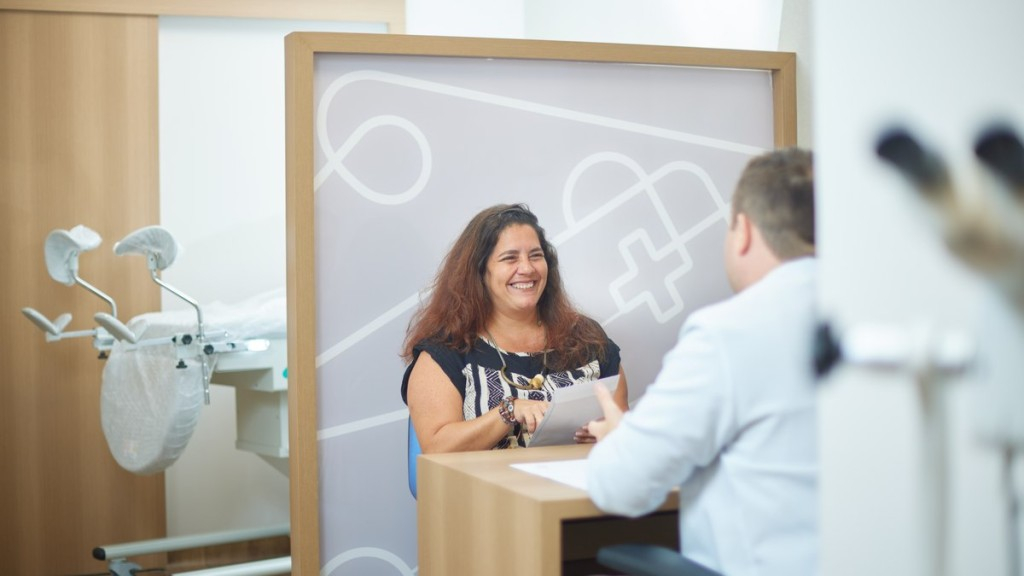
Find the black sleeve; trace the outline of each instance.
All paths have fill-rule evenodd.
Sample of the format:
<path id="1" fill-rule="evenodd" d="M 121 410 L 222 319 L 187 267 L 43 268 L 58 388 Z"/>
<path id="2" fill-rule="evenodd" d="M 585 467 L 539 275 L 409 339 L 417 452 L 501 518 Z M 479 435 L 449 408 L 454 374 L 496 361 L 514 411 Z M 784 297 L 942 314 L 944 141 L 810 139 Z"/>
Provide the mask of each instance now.
<path id="1" fill-rule="evenodd" d="M 608 335 L 604 328 L 597 322 L 591 318 L 583 315 L 583 320 L 589 323 L 602 333 L 604 337 L 605 341 L 603 353 L 603 359 L 599 362 L 600 378 L 608 377 L 619 373 L 621 360 L 619 347 Z"/>
<path id="2" fill-rule="evenodd" d="M 402 380 L 401 393 L 403 402 L 408 406 L 407 395 L 409 378 L 419 356 L 421 352 L 425 351 L 429 353 L 431 357 L 441 368 L 461 395 L 465 397 L 465 379 L 463 375 L 463 369 L 465 365 L 465 360 L 461 354 L 445 346 L 426 342 L 421 342 L 413 347 L 413 361 L 407 366 Z"/>
<path id="3" fill-rule="evenodd" d="M 621 360 L 620 355 L 620 347 L 608 337 L 605 347 L 604 361 L 599 364 L 601 377 L 607 377 L 619 373 Z"/>

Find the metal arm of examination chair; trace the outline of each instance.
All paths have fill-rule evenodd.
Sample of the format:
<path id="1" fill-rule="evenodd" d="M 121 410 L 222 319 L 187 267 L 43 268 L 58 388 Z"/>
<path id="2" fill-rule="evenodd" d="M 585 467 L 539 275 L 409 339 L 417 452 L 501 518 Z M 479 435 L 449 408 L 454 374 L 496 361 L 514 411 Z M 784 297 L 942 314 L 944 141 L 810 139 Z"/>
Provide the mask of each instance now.
<path id="1" fill-rule="evenodd" d="M 620 544 L 599 548 L 596 561 L 604 566 L 621 572 L 630 576 L 723 576 L 719 573 L 686 558 L 674 550 L 661 546 L 646 544 Z"/>
<path id="2" fill-rule="evenodd" d="M 129 561 L 127 557 L 182 550 L 199 547 L 212 546 L 242 542 L 255 539 L 285 536 L 290 536 L 290 524 L 281 524 L 270 526 L 163 538 L 141 541 L 100 546 L 93 549 L 93 557 L 98 560 L 107 560 L 110 564 L 111 573 L 117 576 L 132 574 L 141 567 Z M 217 572 L 220 576 L 250 575 L 257 576 L 287 573 L 290 569 L 282 569 L 284 561 L 290 565 L 290 557 L 261 562 L 235 565 L 234 570 Z M 203 576 L 215 574 L 209 572 Z"/>

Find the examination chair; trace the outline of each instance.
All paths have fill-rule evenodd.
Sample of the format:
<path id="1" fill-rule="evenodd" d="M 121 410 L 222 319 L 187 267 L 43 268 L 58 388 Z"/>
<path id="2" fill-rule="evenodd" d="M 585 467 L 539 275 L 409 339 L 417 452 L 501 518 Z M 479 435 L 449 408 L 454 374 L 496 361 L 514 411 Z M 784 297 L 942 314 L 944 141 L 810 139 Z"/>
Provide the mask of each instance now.
<path id="1" fill-rule="evenodd" d="M 722 576 L 721 574 L 686 558 L 676 551 L 662 546 L 647 544 L 620 544 L 599 548 L 596 560 L 601 565 L 618 571 L 629 576 Z"/>

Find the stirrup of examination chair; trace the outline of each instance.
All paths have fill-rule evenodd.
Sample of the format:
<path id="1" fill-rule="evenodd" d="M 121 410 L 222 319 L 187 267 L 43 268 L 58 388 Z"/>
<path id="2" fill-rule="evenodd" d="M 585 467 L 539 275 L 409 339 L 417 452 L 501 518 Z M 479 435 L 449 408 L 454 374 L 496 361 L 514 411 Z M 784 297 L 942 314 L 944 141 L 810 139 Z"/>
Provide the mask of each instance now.
<path id="1" fill-rule="evenodd" d="M 597 561 L 601 565 L 621 572 L 630 576 L 722 576 L 721 574 L 686 558 L 674 550 L 660 546 L 645 544 L 621 544 L 602 547 L 598 550 Z"/>

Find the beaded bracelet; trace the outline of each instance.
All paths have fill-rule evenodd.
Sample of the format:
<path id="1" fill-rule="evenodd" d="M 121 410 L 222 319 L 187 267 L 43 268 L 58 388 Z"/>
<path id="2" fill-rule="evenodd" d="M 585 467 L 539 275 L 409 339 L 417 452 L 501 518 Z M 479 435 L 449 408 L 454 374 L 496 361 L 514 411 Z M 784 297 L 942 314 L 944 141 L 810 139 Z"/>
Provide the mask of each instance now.
<path id="1" fill-rule="evenodd" d="M 503 422 L 507 425 L 514 425 L 516 422 L 514 411 L 514 398 L 509 396 L 502 399 L 498 406 L 498 412 Z"/>

